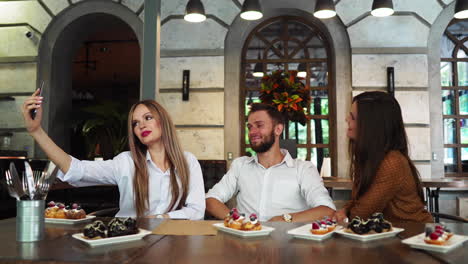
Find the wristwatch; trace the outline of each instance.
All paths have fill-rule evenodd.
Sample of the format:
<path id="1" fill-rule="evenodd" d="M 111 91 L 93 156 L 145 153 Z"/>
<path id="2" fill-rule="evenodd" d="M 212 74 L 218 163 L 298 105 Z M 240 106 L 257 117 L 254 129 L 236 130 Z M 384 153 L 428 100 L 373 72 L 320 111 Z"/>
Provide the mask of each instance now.
<path id="1" fill-rule="evenodd" d="M 283 214 L 283 220 L 286 222 L 292 222 L 293 217 L 292 216 L 291 214 L 287 213 L 285 214 Z"/>

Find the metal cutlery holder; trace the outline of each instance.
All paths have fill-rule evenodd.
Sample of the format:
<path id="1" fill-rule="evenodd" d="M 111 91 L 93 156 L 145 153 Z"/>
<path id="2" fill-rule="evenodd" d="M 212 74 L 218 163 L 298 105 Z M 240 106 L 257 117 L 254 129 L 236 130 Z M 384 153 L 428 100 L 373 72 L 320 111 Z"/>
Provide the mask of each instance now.
<path id="1" fill-rule="evenodd" d="M 18 200 L 17 203 L 16 231 L 16 240 L 19 242 L 32 242 L 42 240 L 44 236 L 44 218 L 45 200 Z"/>

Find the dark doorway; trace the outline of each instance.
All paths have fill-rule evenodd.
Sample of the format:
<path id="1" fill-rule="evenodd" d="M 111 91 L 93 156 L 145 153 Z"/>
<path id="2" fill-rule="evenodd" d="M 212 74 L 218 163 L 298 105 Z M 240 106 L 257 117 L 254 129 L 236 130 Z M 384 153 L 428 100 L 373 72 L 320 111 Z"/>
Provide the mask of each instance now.
<path id="1" fill-rule="evenodd" d="M 139 100 L 140 88 L 140 49 L 137 37 L 129 26 L 119 19 L 115 18 L 105 29 L 94 32 L 85 38 L 82 45 L 77 51 L 74 56 L 72 68 L 72 102 L 71 149 L 70 154 L 80 159 L 92 159 L 98 156 L 108 159 L 127 149 L 126 139 L 127 135 L 127 114 L 131 105 Z"/>

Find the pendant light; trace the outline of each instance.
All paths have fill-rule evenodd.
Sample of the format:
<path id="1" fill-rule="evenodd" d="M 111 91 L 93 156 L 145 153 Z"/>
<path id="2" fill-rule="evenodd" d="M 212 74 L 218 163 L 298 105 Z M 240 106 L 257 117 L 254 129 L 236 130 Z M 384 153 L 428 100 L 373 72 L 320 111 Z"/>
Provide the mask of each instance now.
<path id="1" fill-rule="evenodd" d="M 204 21 L 206 19 L 204 7 L 201 1 L 202 0 L 189 0 L 187 4 L 185 13 L 184 20 L 195 23 Z"/>
<path id="2" fill-rule="evenodd" d="M 298 71 L 297 76 L 297 77 L 304 78 L 307 76 L 307 70 L 306 63 L 299 63 L 297 70 Z"/>
<path id="3" fill-rule="evenodd" d="M 454 17 L 458 19 L 463 19 L 468 18 L 468 0 L 456 0 L 455 8 L 455 12 Z"/>
<path id="4" fill-rule="evenodd" d="M 392 0 L 374 0 L 372 6 L 371 14 L 374 16 L 379 17 L 391 16 L 394 13 Z"/>
<path id="5" fill-rule="evenodd" d="M 330 18 L 336 16 L 335 6 L 333 0 L 317 0 L 314 13 L 313 15 L 318 18 L 323 19 Z"/>
<path id="6" fill-rule="evenodd" d="M 243 19 L 248 20 L 257 20 L 263 17 L 261 6 L 259 0 L 245 0 L 242 6 L 241 11 L 240 17 Z"/>
<path id="7" fill-rule="evenodd" d="M 257 62 L 254 67 L 254 70 L 252 75 L 255 77 L 256 77 L 260 78 L 264 76 L 263 69 L 263 63 L 259 62 Z M 261 59 L 260 54 L 259 52 L 258 54 L 258 60 L 260 60 Z"/>

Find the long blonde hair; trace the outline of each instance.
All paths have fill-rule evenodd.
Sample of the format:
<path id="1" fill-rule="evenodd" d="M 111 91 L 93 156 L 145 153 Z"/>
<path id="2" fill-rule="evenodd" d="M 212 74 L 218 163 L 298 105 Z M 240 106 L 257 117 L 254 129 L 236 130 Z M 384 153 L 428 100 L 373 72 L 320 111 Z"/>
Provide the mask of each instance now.
<path id="1" fill-rule="evenodd" d="M 133 184 L 135 209 L 136 208 L 137 217 L 143 217 L 149 206 L 149 177 L 146 158 L 147 146 L 141 143 L 134 133 L 132 124 L 133 114 L 138 105 L 144 105 L 148 108 L 155 118 L 159 118 L 162 132 L 161 138 L 165 151 L 166 158 L 168 161 L 170 169 L 170 181 L 172 198 L 166 212 L 176 209 L 180 209 L 185 204 L 188 193 L 189 179 L 189 169 L 176 133 L 175 127 L 167 111 L 159 104 L 153 100 L 143 100 L 133 105 L 129 111 L 128 122 L 129 147 L 132 155 L 135 167 L 135 172 Z M 181 191 L 182 192 L 180 201 L 177 203 Z M 180 189 L 179 187 L 178 179 L 180 183 Z"/>

